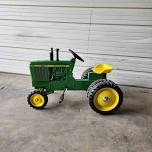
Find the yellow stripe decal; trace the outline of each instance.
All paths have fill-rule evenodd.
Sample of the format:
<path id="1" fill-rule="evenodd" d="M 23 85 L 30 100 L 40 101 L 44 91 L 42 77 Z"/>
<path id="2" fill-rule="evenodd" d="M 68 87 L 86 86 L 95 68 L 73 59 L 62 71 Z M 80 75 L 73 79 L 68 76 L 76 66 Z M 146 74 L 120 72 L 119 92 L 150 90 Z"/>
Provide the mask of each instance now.
<path id="1" fill-rule="evenodd" d="M 69 67 L 69 65 L 30 65 L 33 67 Z"/>

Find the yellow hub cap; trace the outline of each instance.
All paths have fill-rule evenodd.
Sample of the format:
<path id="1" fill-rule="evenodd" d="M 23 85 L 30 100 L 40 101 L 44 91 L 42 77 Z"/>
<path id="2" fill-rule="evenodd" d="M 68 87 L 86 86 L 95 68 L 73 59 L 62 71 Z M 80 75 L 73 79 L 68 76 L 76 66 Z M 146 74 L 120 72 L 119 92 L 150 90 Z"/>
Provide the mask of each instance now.
<path id="1" fill-rule="evenodd" d="M 110 111 L 112 110 L 118 105 L 119 101 L 119 95 L 116 90 L 115 90 L 112 88 L 102 88 L 104 89 L 100 89 L 99 92 L 98 90 L 94 96 L 93 101 L 95 106 L 98 110 L 105 111 Z"/>
<path id="2" fill-rule="evenodd" d="M 31 104 L 36 107 L 41 107 L 44 103 L 45 102 L 44 97 L 40 94 L 33 94 L 30 99 Z"/>

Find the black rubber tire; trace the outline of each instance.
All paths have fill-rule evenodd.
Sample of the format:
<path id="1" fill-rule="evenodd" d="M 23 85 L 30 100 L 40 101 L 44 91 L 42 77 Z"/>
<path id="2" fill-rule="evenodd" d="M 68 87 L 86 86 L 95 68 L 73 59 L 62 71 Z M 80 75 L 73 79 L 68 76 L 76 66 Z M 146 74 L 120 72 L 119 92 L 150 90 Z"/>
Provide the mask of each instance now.
<path id="1" fill-rule="evenodd" d="M 48 98 L 46 92 L 44 91 L 34 90 L 36 91 L 33 91 L 28 95 L 27 100 L 28 103 L 32 108 L 37 109 L 39 110 L 44 108 L 47 104 L 48 102 Z M 43 96 L 44 98 L 44 104 L 42 106 L 38 107 L 36 107 L 33 105 L 32 104 L 30 100 L 30 99 L 33 94 L 39 94 Z"/>
<path id="2" fill-rule="evenodd" d="M 92 68 L 94 67 L 91 67 L 87 69 L 82 73 L 81 78 L 82 79 L 87 79 L 89 71 L 90 72 L 92 72 Z"/>
<path id="3" fill-rule="evenodd" d="M 118 110 L 122 104 L 123 102 L 123 94 L 121 90 L 118 85 L 113 82 L 113 81 L 105 79 L 101 79 L 103 80 L 98 80 L 92 83 L 91 85 L 92 86 L 88 88 L 87 92 L 89 104 L 92 109 L 96 112 L 102 115 L 108 115 L 112 114 Z M 119 95 L 119 102 L 117 106 L 113 109 L 109 111 L 102 111 L 96 108 L 95 104 L 94 106 L 94 102 L 93 100 L 94 96 L 98 90 L 102 89 L 103 88 L 107 88 L 105 87 L 112 88 L 117 91 L 117 92 Z"/>
<path id="4" fill-rule="evenodd" d="M 87 92 L 87 99 L 90 91 L 89 90 L 93 88 L 91 87 L 93 87 L 100 82 L 104 81 L 102 82 L 104 82 L 105 79 L 99 79 L 95 81 L 88 87 Z"/>

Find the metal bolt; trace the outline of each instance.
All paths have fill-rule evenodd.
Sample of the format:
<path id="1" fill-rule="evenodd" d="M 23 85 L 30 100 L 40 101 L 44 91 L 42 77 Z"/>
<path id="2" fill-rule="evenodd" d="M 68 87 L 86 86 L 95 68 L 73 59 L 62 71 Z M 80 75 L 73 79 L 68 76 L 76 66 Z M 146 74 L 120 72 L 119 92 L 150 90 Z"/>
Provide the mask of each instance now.
<path id="1" fill-rule="evenodd" d="M 106 96 L 103 98 L 104 103 L 105 102 L 109 102 L 110 100 L 110 98 Z"/>

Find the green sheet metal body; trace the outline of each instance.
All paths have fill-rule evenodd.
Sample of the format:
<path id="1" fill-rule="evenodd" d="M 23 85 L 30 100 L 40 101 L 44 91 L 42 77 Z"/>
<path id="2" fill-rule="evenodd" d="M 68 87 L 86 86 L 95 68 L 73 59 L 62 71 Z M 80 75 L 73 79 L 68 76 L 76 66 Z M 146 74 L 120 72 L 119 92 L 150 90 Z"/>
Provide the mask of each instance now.
<path id="1" fill-rule="evenodd" d="M 99 74 L 101 75 L 91 72 L 89 73 L 87 79 L 75 79 L 73 76 L 73 70 L 75 63 L 75 58 L 73 58 L 69 61 L 34 61 L 30 63 L 30 69 L 32 80 L 32 86 L 36 89 L 45 89 L 47 93 L 47 94 L 52 93 L 57 90 L 64 90 L 65 88 L 68 90 L 87 90 L 90 84 L 96 80 L 100 79 L 104 79 L 106 78 L 106 74 Z"/>

